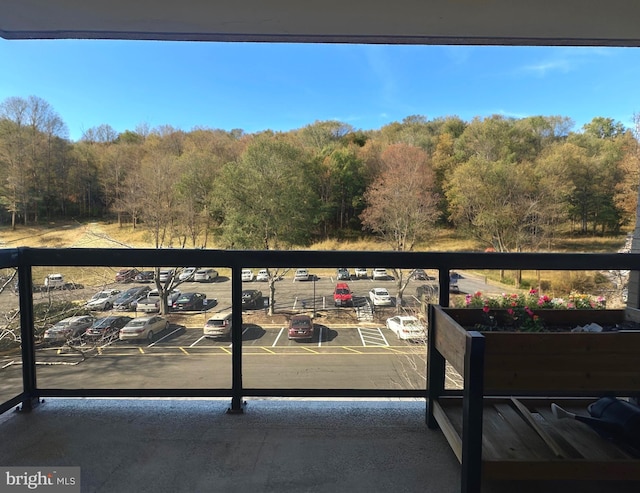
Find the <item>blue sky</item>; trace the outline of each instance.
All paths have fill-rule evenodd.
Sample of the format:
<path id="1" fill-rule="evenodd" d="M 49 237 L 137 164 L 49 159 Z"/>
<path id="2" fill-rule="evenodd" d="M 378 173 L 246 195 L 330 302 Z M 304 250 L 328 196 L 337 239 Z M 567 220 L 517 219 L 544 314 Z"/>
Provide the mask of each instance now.
<path id="1" fill-rule="evenodd" d="M 80 138 L 84 130 L 107 123 L 120 132 L 146 122 L 151 127 L 168 124 L 188 131 L 197 126 L 230 130 L 238 127 L 250 133 L 267 129 L 287 131 L 321 120 L 340 120 L 358 129 L 374 129 L 415 114 L 431 118 L 456 114 L 464 120 L 498 114 L 519 118 L 534 115 L 559 115 L 573 118 L 576 130 L 596 116 L 605 116 L 631 127 L 633 113 L 640 112 L 640 49 L 612 48 L 423 46 L 152 42 L 67 40 L 8 41 L 0 39 L 0 101 L 11 96 L 38 96 L 49 102 L 67 124 L 72 141 Z"/>

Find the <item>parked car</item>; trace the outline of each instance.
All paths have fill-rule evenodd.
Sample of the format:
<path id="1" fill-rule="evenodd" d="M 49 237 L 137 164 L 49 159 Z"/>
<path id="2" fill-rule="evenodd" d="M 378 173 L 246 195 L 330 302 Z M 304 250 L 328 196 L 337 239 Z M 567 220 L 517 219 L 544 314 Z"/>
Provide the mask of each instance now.
<path id="1" fill-rule="evenodd" d="M 244 282 L 250 282 L 254 280 L 254 275 L 252 270 L 248 269 L 243 269 L 241 272 L 241 280 Z"/>
<path id="2" fill-rule="evenodd" d="M 119 331 L 119 340 L 144 340 L 153 341 L 154 335 L 159 333 L 169 328 L 169 321 L 162 317 L 157 315 L 135 318 L 130 321 Z"/>
<path id="3" fill-rule="evenodd" d="M 87 329 L 94 323 L 95 319 L 93 316 L 87 315 L 82 316 L 75 316 L 66 318 L 61 320 L 51 327 L 45 330 L 44 335 L 44 342 L 63 342 L 72 338 L 79 337 L 84 334 Z"/>
<path id="4" fill-rule="evenodd" d="M 118 271 L 115 276 L 115 282 L 131 282 L 135 280 L 135 278 L 139 272 L 136 268 L 123 268 Z"/>
<path id="5" fill-rule="evenodd" d="M 146 294 L 146 296 L 142 297 L 132 304 L 132 308 L 139 312 L 150 313 L 159 312 L 161 303 L 159 292 L 157 289 L 153 289 Z M 181 295 L 180 290 L 172 290 L 167 297 L 167 304 L 170 309 L 173 304 Z"/>
<path id="6" fill-rule="evenodd" d="M 367 279 L 368 277 L 367 269 L 365 268 L 355 268 L 354 273 L 355 271 L 355 277 L 358 279 Z"/>
<path id="7" fill-rule="evenodd" d="M 426 333 L 425 326 L 414 316 L 394 316 L 386 320 L 386 327 L 395 333 L 398 339 L 406 340 L 411 339 L 424 340 L 426 337 Z"/>
<path id="8" fill-rule="evenodd" d="M 155 278 L 155 272 L 151 270 L 146 270 L 140 272 L 136 275 L 134 280 L 137 282 L 143 283 L 152 282 Z"/>
<path id="9" fill-rule="evenodd" d="M 198 269 L 195 267 L 187 267 L 182 270 L 178 276 L 179 281 L 188 281 L 193 279 L 195 274 Z"/>
<path id="10" fill-rule="evenodd" d="M 457 278 L 455 279 L 451 278 L 449 284 L 449 291 L 453 293 L 460 293 L 460 289 L 458 283 Z"/>
<path id="11" fill-rule="evenodd" d="M 243 309 L 250 308 L 258 308 L 259 304 L 262 300 L 262 292 L 258 290 L 242 290 L 242 305 Z"/>
<path id="12" fill-rule="evenodd" d="M 199 269 L 195 272 L 194 277 L 194 281 L 199 282 L 211 282 L 218 277 L 218 273 L 215 269 L 209 268 L 202 268 L 204 269 Z"/>
<path id="13" fill-rule="evenodd" d="M 287 332 L 288 334 L 288 339 L 293 340 L 312 340 L 314 335 L 314 328 L 313 323 L 310 317 L 306 315 L 295 315 L 290 318 Z"/>
<path id="14" fill-rule="evenodd" d="M 148 286 L 137 286 L 131 288 L 124 292 L 114 301 L 113 306 L 114 309 L 122 311 L 131 310 L 133 305 L 140 299 L 146 296 L 150 289 Z"/>
<path id="15" fill-rule="evenodd" d="M 347 306 L 352 305 L 352 294 L 350 289 L 347 283 L 338 283 L 335 288 L 333 295 L 334 303 L 335 306 Z"/>
<path id="16" fill-rule="evenodd" d="M 382 280 L 389 279 L 389 276 L 385 268 L 374 268 L 372 271 L 372 278 L 374 281 L 377 280 Z"/>
<path id="17" fill-rule="evenodd" d="M 85 335 L 86 338 L 92 340 L 101 339 L 103 340 L 118 336 L 120 329 L 124 327 L 132 318 L 127 316 L 115 315 L 105 317 L 96 319 L 91 326 L 86 330 Z"/>
<path id="18" fill-rule="evenodd" d="M 375 306 L 393 306 L 393 300 L 389 293 L 387 289 L 383 288 L 374 288 L 369 292 L 369 296 L 371 303 Z"/>
<path id="19" fill-rule="evenodd" d="M 424 269 L 415 269 L 412 273 L 412 278 L 416 280 L 435 280 L 435 277 L 428 275 Z"/>
<path id="20" fill-rule="evenodd" d="M 416 297 L 420 299 L 424 296 L 425 297 L 432 297 L 437 295 L 438 291 L 438 287 L 434 285 L 424 284 L 416 288 Z"/>
<path id="21" fill-rule="evenodd" d="M 269 275 L 267 269 L 261 269 L 258 273 L 256 277 L 256 281 L 261 282 L 267 282 L 269 279 Z"/>
<path id="22" fill-rule="evenodd" d="M 104 290 L 97 293 L 93 295 L 91 299 L 86 303 L 86 307 L 90 310 L 108 310 L 112 308 L 115 301 L 120 295 L 121 291 L 116 289 L 109 290 Z"/>
<path id="23" fill-rule="evenodd" d="M 203 331 L 204 337 L 211 338 L 226 338 L 231 335 L 232 323 L 232 311 L 226 311 L 215 314 L 205 322 Z"/>
<path id="24" fill-rule="evenodd" d="M 170 269 L 166 269 L 164 270 L 160 270 L 159 273 L 158 280 L 163 283 L 167 282 L 168 281 L 173 278 L 174 274 L 174 270 Z"/>
<path id="25" fill-rule="evenodd" d="M 62 274 L 57 273 L 55 274 L 50 274 L 45 277 L 44 282 L 44 287 L 47 289 L 61 289 L 65 287 L 65 282 Z"/>
<path id="26" fill-rule="evenodd" d="M 301 268 L 296 270 L 294 278 L 294 281 L 306 281 L 310 280 L 310 275 L 308 270 L 306 269 Z"/>
<path id="27" fill-rule="evenodd" d="M 182 294 L 176 298 L 171 305 L 173 310 L 180 311 L 190 311 L 201 310 L 206 306 L 207 302 L 206 294 L 197 292 L 188 292 Z"/>
<path id="28" fill-rule="evenodd" d="M 336 277 L 338 281 L 343 280 L 350 280 L 351 276 L 349 270 L 346 268 L 339 268 L 336 273 Z"/>

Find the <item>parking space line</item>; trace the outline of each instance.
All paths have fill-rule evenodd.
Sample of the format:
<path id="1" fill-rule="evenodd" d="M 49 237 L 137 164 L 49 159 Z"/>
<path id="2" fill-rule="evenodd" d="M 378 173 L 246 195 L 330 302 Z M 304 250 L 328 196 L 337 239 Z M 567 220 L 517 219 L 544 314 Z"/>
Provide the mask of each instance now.
<path id="1" fill-rule="evenodd" d="M 189 355 L 191 354 L 187 352 L 183 347 L 179 347 L 179 348 L 184 354 Z"/>
<path id="2" fill-rule="evenodd" d="M 395 352 L 396 353 L 405 354 L 405 351 L 403 351 L 397 350 L 392 347 L 388 346 L 387 345 L 384 349 Z"/>
<path id="3" fill-rule="evenodd" d="M 299 346 L 303 349 L 314 354 L 320 354 L 320 353 L 305 346 Z"/>
<path id="4" fill-rule="evenodd" d="M 220 349 L 228 354 L 232 354 L 233 353 L 226 348 L 221 346 L 220 345 Z"/>
<path id="5" fill-rule="evenodd" d="M 264 350 L 266 352 L 272 354 L 278 354 L 273 351 L 265 347 L 261 346 L 260 348 Z"/>
<path id="6" fill-rule="evenodd" d="M 358 328 L 361 340 L 364 347 L 373 346 L 389 346 L 389 344 L 385 337 L 380 328 Z"/>
<path id="7" fill-rule="evenodd" d="M 319 336 L 318 347 L 321 347 L 322 345 L 322 339 L 323 327 L 320 327 L 319 330 Z"/>
<path id="8" fill-rule="evenodd" d="M 201 337 L 191 344 L 189 347 L 193 347 L 198 344 L 198 343 L 204 339 L 205 339 L 205 336 L 201 336 Z"/>
<path id="9" fill-rule="evenodd" d="M 351 348 L 346 346 L 341 346 L 342 348 L 353 352 L 358 354 L 362 354 L 362 352 Z"/>
<path id="10" fill-rule="evenodd" d="M 152 347 L 156 345 L 158 343 L 169 337 L 177 332 L 178 332 L 183 329 L 182 328 L 178 328 L 176 329 L 168 334 L 167 334 L 158 340 L 148 345 L 147 347 Z"/>
<path id="11" fill-rule="evenodd" d="M 143 351 L 142 347 L 138 347 L 138 349 L 141 354 L 145 354 L 144 349 Z"/>
<path id="12" fill-rule="evenodd" d="M 283 326 L 279 332 L 277 337 L 272 345 L 272 347 L 275 347 L 283 331 L 285 330 Z"/>

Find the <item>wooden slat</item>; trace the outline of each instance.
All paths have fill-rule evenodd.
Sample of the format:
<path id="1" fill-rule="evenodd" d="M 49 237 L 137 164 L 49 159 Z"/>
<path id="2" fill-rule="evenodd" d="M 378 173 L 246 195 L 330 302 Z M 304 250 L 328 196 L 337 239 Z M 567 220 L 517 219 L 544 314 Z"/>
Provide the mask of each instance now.
<path id="1" fill-rule="evenodd" d="M 443 311 L 441 307 L 437 306 L 433 311 L 434 319 L 431 323 L 435 339 L 434 343 L 436 348 L 451 365 L 462 375 L 464 374 L 464 369 L 466 342 L 468 335 L 467 331 Z"/>
<path id="2" fill-rule="evenodd" d="M 484 407 L 483 431 L 483 460 L 524 460 L 528 461 L 539 460 L 544 460 L 550 456 L 548 449 L 542 441 L 522 420 L 509 405 L 496 403 Z"/>
<path id="3" fill-rule="evenodd" d="M 550 461 L 483 461 L 483 475 L 484 479 L 503 480 L 582 480 L 586 481 L 605 480 L 612 481 L 627 480 L 640 480 L 640 465 L 638 461 L 629 460 L 607 461 L 591 461 L 567 459 L 558 459 Z"/>
<path id="4" fill-rule="evenodd" d="M 516 398 L 513 397 L 510 399 L 522 416 L 547 445 L 556 457 L 564 457 L 565 454 L 560 446 L 546 430 L 536 421 L 534 417 L 524 405 Z"/>
<path id="5" fill-rule="evenodd" d="M 457 458 L 459 462 L 462 462 L 462 440 L 460 434 L 456 429 L 439 402 L 434 402 L 434 410 L 433 408 L 434 417 Z"/>
<path id="6" fill-rule="evenodd" d="M 614 444 L 600 436 L 591 428 L 586 424 L 570 419 L 565 419 L 559 420 L 554 417 L 549 407 L 540 406 L 536 409 L 555 430 L 561 435 L 581 454 L 584 459 L 592 461 L 610 461 L 630 459 L 632 458 L 626 453 Z M 567 408 L 568 411 L 580 414 L 584 414 L 586 410 L 578 408 Z M 640 460 L 637 465 L 640 467 Z"/>
<path id="7" fill-rule="evenodd" d="M 554 333 L 545 334 L 485 333 L 485 387 L 488 393 L 498 392 L 545 391 L 556 393 L 567 392 L 584 392 L 588 395 L 598 392 L 613 392 L 624 393 L 640 389 L 640 367 L 637 363 L 640 352 L 640 333 L 621 332 L 601 334 Z"/>

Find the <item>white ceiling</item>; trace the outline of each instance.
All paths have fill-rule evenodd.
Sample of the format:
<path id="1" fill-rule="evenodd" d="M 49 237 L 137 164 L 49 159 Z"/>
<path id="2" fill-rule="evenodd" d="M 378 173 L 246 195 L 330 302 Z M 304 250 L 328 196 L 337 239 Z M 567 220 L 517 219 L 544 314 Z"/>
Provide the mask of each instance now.
<path id="1" fill-rule="evenodd" d="M 8 39 L 51 38 L 191 40 L 228 41 L 322 42 L 375 43 L 577 45 L 640 46 L 640 1 L 634 0 L 284 0 L 0 0 L 0 36 Z"/>

